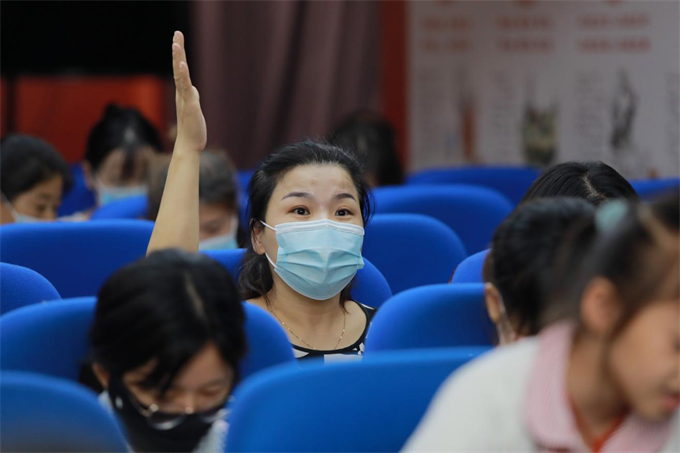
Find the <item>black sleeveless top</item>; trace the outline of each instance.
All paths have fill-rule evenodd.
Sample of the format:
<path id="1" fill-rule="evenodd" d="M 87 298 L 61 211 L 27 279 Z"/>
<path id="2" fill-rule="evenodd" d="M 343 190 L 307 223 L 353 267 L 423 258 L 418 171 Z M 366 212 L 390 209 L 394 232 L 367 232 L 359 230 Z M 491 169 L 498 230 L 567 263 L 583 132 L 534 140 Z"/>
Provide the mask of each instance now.
<path id="1" fill-rule="evenodd" d="M 358 359 L 363 355 L 364 347 L 364 343 L 371 323 L 377 309 L 356 302 L 365 313 L 367 322 L 364 330 L 356 342 L 344 348 L 329 351 L 308 349 L 297 345 L 292 345 L 296 359 L 302 360 L 311 359 L 318 359 L 322 358 L 324 362 L 328 362 L 337 360 Z"/>

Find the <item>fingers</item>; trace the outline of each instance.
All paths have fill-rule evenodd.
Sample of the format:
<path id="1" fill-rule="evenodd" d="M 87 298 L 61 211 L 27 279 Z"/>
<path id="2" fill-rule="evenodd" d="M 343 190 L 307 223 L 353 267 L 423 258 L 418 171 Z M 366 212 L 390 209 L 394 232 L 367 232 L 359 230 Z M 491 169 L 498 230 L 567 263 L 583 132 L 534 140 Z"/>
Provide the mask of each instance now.
<path id="1" fill-rule="evenodd" d="M 190 78 L 189 70 L 186 58 L 186 53 L 184 47 L 184 37 L 182 33 L 177 30 L 173 36 L 172 52 L 173 60 L 173 76 L 175 80 L 176 89 L 185 92 L 189 88 L 193 86 Z"/>

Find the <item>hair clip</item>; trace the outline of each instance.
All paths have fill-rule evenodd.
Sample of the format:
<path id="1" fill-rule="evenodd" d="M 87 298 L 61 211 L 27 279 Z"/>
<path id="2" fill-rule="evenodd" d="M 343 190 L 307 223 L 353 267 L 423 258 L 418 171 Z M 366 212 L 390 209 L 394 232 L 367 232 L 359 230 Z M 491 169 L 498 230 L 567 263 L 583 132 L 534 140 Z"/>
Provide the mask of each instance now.
<path id="1" fill-rule="evenodd" d="M 600 207 L 597 212 L 595 218 L 595 224 L 598 232 L 604 232 L 613 229 L 627 214 L 630 206 L 622 200 L 614 200 L 608 202 Z"/>

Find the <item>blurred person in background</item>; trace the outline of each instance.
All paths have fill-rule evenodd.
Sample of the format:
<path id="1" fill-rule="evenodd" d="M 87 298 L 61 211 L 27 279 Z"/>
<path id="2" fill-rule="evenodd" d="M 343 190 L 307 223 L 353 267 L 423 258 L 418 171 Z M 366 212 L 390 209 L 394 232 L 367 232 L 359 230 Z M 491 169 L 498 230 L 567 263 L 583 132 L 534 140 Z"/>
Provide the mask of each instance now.
<path id="1" fill-rule="evenodd" d="M 157 156 L 164 151 L 159 132 L 140 112 L 132 108 L 124 108 L 111 103 L 105 109 L 102 117 L 91 130 L 88 139 L 83 168 L 88 187 L 96 193 L 98 207 L 115 201 L 134 196 L 146 195 L 148 191 L 148 179 L 150 170 Z"/>
<path id="2" fill-rule="evenodd" d="M 9 135 L 0 142 L 0 186 L 2 194 L 0 213 L 0 224 L 55 221 L 63 194 L 73 185 L 70 170 L 60 154 L 48 143 L 36 137 L 28 135 Z"/>
<path id="3" fill-rule="evenodd" d="M 238 184 L 235 170 L 225 151 L 221 150 L 206 150 L 200 156 L 199 208 L 199 250 L 224 250 L 244 247 L 247 240 L 245 231 L 239 224 L 239 195 Z M 148 219 L 155 221 L 158 215 L 169 167 L 169 162 L 160 168 L 152 177 L 148 195 L 149 203 Z"/>
<path id="4" fill-rule="evenodd" d="M 576 162 L 572 161 L 555 165 L 544 171 L 532 184 L 520 202 L 525 203 L 539 198 L 562 197 L 570 197 L 581 198 L 596 206 L 613 199 L 625 199 L 633 201 L 639 201 L 637 193 L 628 181 L 612 167 L 600 161 L 594 161 Z"/>
<path id="5" fill-rule="evenodd" d="M 364 177 L 371 187 L 394 185 L 402 185 L 404 178 L 404 172 L 397 156 L 395 132 L 393 128 L 387 120 L 379 114 L 369 111 L 360 111 L 346 117 L 340 125 L 331 133 L 330 142 L 335 145 L 353 152 L 364 168 Z"/>

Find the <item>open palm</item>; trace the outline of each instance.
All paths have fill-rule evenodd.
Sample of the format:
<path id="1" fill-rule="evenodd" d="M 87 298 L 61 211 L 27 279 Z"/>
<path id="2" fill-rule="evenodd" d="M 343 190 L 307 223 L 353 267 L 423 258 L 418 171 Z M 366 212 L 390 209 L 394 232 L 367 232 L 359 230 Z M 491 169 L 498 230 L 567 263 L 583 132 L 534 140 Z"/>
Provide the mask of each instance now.
<path id="1" fill-rule="evenodd" d="M 192 85 L 186 55 L 184 35 L 177 30 L 174 34 L 172 48 L 173 70 L 176 92 L 175 96 L 177 120 L 177 136 L 175 148 L 191 150 L 199 152 L 205 148 L 207 141 L 207 132 L 205 120 L 201 109 L 199 91 Z"/>

